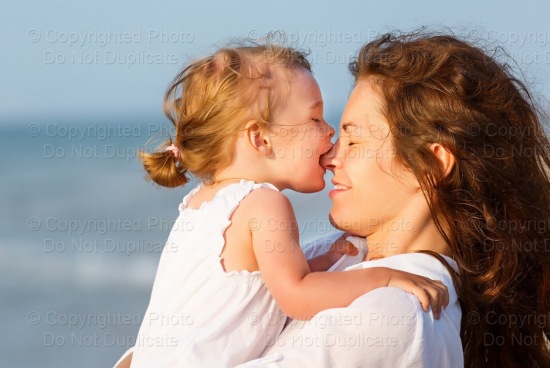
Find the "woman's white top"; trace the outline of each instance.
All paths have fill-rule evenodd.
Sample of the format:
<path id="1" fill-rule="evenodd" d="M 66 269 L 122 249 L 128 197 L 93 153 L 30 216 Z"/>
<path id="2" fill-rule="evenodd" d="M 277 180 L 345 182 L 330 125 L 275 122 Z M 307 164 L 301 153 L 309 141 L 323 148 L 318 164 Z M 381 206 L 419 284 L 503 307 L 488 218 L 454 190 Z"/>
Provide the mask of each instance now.
<path id="1" fill-rule="evenodd" d="M 329 309 L 319 313 L 309 321 L 292 321 L 283 331 L 279 337 L 265 353 L 262 358 L 238 367 L 386 367 L 390 368 L 409 367 L 464 367 L 462 346 L 460 336 L 461 311 L 454 286 L 448 270 L 436 259 L 430 255 L 418 253 L 408 253 L 360 263 L 354 266 L 350 266 L 346 270 L 374 267 L 388 267 L 413 273 L 440 280 L 449 288 L 449 306 L 442 312 L 439 320 L 434 320 L 431 311 L 427 313 L 423 311 L 416 296 L 409 294 L 398 288 L 388 287 L 376 289 L 361 296 L 346 308 Z M 451 258 L 443 257 L 456 271 L 457 265 Z M 306 248 L 305 252 L 308 257 L 316 256 L 315 252 Z M 329 244 L 334 240 L 335 236 L 324 245 Z M 321 253 L 326 249 L 320 249 Z"/>
<path id="2" fill-rule="evenodd" d="M 269 183 L 257 184 L 251 181 L 242 180 L 219 190 L 211 201 L 203 203 L 199 209 L 187 208 L 188 201 L 202 185 L 197 186 L 183 200 L 179 208 L 180 213 L 173 227 L 162 253 L 149 304 L 138 334 L 135 347 L 125 354 L 120 361 L 133 349 L 132 367 L 230 367 L 260 357 L 264 350 L 282 330 L 286 317 L 278 306 L 264 283 L 259 271 L 225 272 L 220 262 L 220 255 L 224 246 L 224 232 L 231 223 L 231 216 L 243 198 L 253 190 L 262 187 L 278 190 Z"/>

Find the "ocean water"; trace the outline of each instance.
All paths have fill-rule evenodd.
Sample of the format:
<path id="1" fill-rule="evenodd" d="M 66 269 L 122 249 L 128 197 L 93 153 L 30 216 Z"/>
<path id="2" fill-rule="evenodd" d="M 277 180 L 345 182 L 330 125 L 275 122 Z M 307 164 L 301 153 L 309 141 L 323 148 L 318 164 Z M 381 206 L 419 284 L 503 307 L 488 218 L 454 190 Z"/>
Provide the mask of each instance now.
<path id="1" fill-rule="evenodd" d="M 177 205 L 195 183 L 173 190 L 158 187 L 144 180 L 144 172 L 136 157 L 136 152 L 152 137 L 149 147 L 154 147 L 168 132 L 164 123 L 146 122 L 140 124 L 40 122 L 0 128 L 0 168 L 2 173 L 0 197 L 0 294 L 0 317 L 3 331 L 0 335 L 0 367 L 111 367 L 121 354 L 133 344 L 147 305 L 160 254 L 177 213 Z M 323 192 L 306 195 L 285 191 L 294 205 L 303 242 L 334 231 L 327 220 L 330 203 L 326 188 Z"/>

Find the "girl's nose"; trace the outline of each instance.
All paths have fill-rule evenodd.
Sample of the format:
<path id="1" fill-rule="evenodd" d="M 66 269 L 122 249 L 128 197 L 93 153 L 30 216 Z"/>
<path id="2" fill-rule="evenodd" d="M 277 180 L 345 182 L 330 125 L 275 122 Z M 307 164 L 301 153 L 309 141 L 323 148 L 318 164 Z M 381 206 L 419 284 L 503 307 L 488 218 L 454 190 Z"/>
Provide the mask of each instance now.
<path id="1" fill-rule="evenodd" d="M 328 128 L 328 134 L 329 138 L 333 138 L 335 134 L 335 130 L 332 126 L 327 123 L 324 124 L 327 124 Z"/>

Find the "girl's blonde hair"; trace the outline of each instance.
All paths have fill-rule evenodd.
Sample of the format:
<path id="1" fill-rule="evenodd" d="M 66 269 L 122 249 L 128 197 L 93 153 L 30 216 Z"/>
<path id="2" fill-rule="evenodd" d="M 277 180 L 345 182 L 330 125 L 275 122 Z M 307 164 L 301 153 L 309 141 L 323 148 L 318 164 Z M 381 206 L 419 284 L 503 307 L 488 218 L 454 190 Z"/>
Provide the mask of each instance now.
<path id="1" fill-rule="evenodd" d="M 311 72 L 311 67 L 304 53 L 293 48 L 271 44 L 263 45 L 254 44 L 248 46 L 224 47 L 210 56 L 194 61 L 176 76 L 165 94 L 164 103 L 164 112 L 176 128 L 175 140 L 171 138 L 162 145 L 160 151 L 149 153 L 141 151 L 139 154 L 149 178 L 159 185 L 172 188 L 188 183 L 187 171 L 206 181 L 211 180 L 217 171 L 229 165 L 232 161 L 237 133 L 248 121 L 255 120 L 260 127 L 266 128 L 275 108 L 284 102 L 284 95 L 281 83 L 294 71 L 301 68 Z M 172 144 L 177 147 L 179 157 L 175 157 L 174 152 L 165 148 Z"/>

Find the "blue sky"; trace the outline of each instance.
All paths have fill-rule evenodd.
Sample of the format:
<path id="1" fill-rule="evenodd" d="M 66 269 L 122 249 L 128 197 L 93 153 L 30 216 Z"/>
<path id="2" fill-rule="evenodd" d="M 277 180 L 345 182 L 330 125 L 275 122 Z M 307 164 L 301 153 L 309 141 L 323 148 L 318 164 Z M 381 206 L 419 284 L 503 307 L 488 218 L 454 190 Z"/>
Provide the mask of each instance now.
<path id="1" fill-rule="evenodd" d="M 395 29 L 409 30 L 424 25 L 432 27 L 450 27 L 460 34 L 473 31 L 507 50 L 516 58 L 536 92 L 550 96 L 550 28 L 548 21 L 550 2 L 463 1 L 450 3 L 439 1 L 303 1 L 299 3 L 283 0 L 274 2 L 242 1 L 223 2 L 118 0 L 72 1 L 53 0 L 47 2 L 20 0 L 3 4 L 0 16 L 0 43 L 2 51 L 0 55 L 0 126 L 33 122 L 44 123 L 52 120 L 88 124 L 107 122 L 129 123 L 161 117 L 162 96 L 169 82 L 189 57 L 201 56 L 232 38 L 262 35 L 273 30 L 285 30 L 292 45 L 310 50 L 315 74 L 321 86 L 327 107 L 326 116 L 333 125 L 337 124 L 351 86 L 347 63 L 360 47 L 378 33 Z"/>

